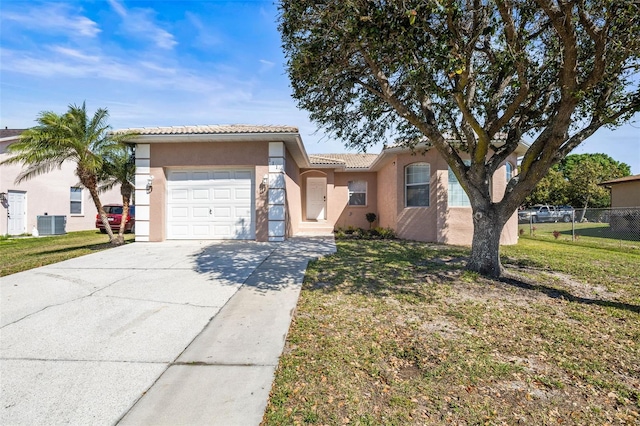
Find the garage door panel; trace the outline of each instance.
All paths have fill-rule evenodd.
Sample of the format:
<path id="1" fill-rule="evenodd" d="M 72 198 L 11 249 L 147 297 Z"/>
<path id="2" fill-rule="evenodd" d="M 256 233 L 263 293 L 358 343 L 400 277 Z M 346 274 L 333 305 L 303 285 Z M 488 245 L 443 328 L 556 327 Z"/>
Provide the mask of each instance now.
<path id="1" fill-rule="evenodd" d="M 189 232 L 189 226 L 187 225 L 179 225 L 174 224 L 170 225 L 170 234 L 175 236 L 176 237 L 187 237 Z"/>
<path id="2" fill-rule="evenodd" d="M 250 200 L 252 195 L 251 192 L 250 188 L 236 188 L 234 192 L 235 192 L 235 196 L 236 200 Z"/>
<path id="3" fill-rule="evenodd" d="M 214 225 L 214 234 L 217 236 L 222 237 L 226 237 L 231 238 L 232 234 L 231 229 L 233 228 L 229 225 Z"/>
<path id="4" fill-rule="evenodd" d="M 252 170 L 228 170 L 168 171 L 167 231 L 169 239 L 255 239 L 255 209 L 253 175 Z"/>
<path id="5" fill-rule="evenodd" d="M 191 173 L 190 180 L 199 181 L 208 181 L 210 178 L 210 173 L 207 171 L 196 171 Z"/>
<path id="6" fill-rule="evenodd" d="M 207 237 L 210 233 L 210 226 L 207 224 L 203 224 L 201 225 L 193 225 L 192 228 L 193 235 L 203 238 Z"/>
<path id="7" fill-rule="evenodd" d="M 235 232 L 235 238 L 241 239 L 245 239 L 252 238 L 251 235 L 251 231 L 249 227 L 247 226 L 236 226 L 234 230 Z"/>
<path id="8" fill-rule="evenodd" d="M 234 175 L 235 180 L 236 179 L 243 180 L 251 180 L 252 178 L 252 173 L 249 171 L 236 171 Z"/>
<path id="9" fill-rule="evenodd" d="M 189 179 L 189 173 L 187 172 L 179 172 L 173 171 L 175 172 L 171 172 L 170 179 L 173 181 L 185 181 Z"/>
<path id="10" fill-rule="evenodd" d="M 209 219 L 210 214 L 210 210 L 209 208 L 205 206 L 206 207 L 193 207 L 192 212 L 192 217 L 196 219 Z"/>
<path id="11" fill-rule="evenodd" d="M 252 213 L 251 209 L 244 207 L 235 207 L 234 209 L 236 218 L 241 218 L 246 220 L 250 220 Z"/>
<path id="12" fill-rule="evenodd" d="M 215 207 L 213 210 L 213 214 L 214 220 L 216 219 L 220 219 L 229 220 L 232 216 L 232 211 L 231 207 Z"/>
<path id="13" fill-rule="evenodd" d="M 172 207 L 168 210 L 170 210 L 170 217 L 171 219 L 188 218 L 189 214 L 189 210 L 188 207 Z"/>
<path id="14" fill-rule="evenodd" d="M 232 193 L 230 189 L 214 189 L 213 200 L 229 200 L 231 199 L 231 195 Z"/>
<path id="15" fill-rule="evenodd" d="M 193 199 L 196 200 L 204 200 L 209 201 L 211 197 L 210 196 L 210 192 L 208 188 L 194 188 L 192 192 Z"/>
<path id="16" fill-rule="evenodd" d="M 170 201 L 175 200 L 187 200 L 188 198 L 188 191 L 185 189 L 171 189 L 169 192 L 169 199 Z"/>

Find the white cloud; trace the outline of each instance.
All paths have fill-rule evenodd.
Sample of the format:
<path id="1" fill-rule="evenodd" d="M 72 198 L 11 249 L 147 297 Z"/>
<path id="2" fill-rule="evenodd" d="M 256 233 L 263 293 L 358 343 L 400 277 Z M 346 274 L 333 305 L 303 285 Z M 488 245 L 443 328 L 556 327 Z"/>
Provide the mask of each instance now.
<path id="1" fill-rule="evenodd" d="M 171 49 L 178 44 L 173 35 L 155 23 L 154 18 L 155 11 L 151 9 L 136 8 L 132 9 L 127 9 L 124 4 L 114 0 L 109 0 L 109 4 L 122 19 L 121 30 L 126 33 L 142 40 L 149 40 L 161 49 Z"/>
<path id="2" fill-rule="evenodd" d="M 193 28 L 197 30 L 197 34 L 196 39 L 199 44 L 203 47 L 212 47 L 221 45 L 223 43 L 223 39 L 216 31 L 216 30 L 209 25 L 205 25 L 202 21 L 198 16 L 191 12 L 187 11 L 185 15 L 187 19 Z"/>
<path id="3" fill-rule="evenodd" d="M 50 3 L 40 7 L 36 6 L 31 6 L 26 8 L 21 11 L 3 11 L 1 16 L 3 21 L 12 21 L 18 24 L 23 28 L 48 33 L 60 33 L 65 34 L 70 37 L 77 37 L 79 36 L 93 38 L 99 34 L 101 30 L 96 22 L 82 15 L 77 11 L 71 9 L 70 5 L 57 3 Z"/>
<path id="4" fill-rule="evenodd" d="M 116 0 L 108 0 L 108 2 L 118 15 L 124 18 L 127 14 L 125 7 Z"/>
<path id="5" fill-rule="evenodd" d="M 73 59 L 88 63 L 97 63 L 100 61 L 100 57 L 95 55 L 89 55 L 84 53 L 79 50 L 65 47 L 61 46 L 51 46 L 51 51 L 58 53 Z"/>

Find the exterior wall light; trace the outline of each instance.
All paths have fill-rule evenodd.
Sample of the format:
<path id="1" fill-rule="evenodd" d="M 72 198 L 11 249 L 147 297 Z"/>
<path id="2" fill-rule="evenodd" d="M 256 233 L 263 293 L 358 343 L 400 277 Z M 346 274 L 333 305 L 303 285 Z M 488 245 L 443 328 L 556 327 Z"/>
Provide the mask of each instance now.
<path id="1" fill-rule="evenodd" d="M 260 192 L 261 194 L 265 193 L 268 187 L 268 183 L 269 177 L 267 174 L 265 174 L 262 179 L 262 180 L 260 184 Z"/>
<path id="2" fill-rule="evenodd" d="M 3 192 L 0 192 L 0 203 L 4 204 L 5 203 L 7 202 L 7 193 Z"/>
<path id="3" fill-rule="evenodd" d="M 150 175 L 147 182 L 146 187 L 146 193 L 149 194 L 152 192 L 153 188 L 153 184 L 154 176 L 152 175 Z"/>

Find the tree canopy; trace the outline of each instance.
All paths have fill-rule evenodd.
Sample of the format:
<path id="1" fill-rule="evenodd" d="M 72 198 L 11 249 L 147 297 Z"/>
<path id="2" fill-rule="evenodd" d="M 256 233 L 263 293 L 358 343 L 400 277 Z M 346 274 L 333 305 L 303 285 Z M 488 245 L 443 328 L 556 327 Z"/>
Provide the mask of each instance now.
<path id="1" fill-rule="evenodd" d="M 600 182 L 631 175 L 630 166 L 623 162 L 619 162 L 605 154 L 598 153 L 594 154 L 572 154 L 568 156 L 550 170 L 549 174 L 542 179 L 531 194 L 527 198 L 524 204 L 549 204 L 562 205 L 567 204 L 577 207 L 588 208 L 586 207 L 601 208 L 610 206 L 610 193 L 608 189 L 598 185 Z"/>
<path id="2" fill-rule="evenodd" d="M 508 219 L 549 169 L 602 126 L 615 127 L 631 118 L 640 108 L 640 36 L 640 3 L 630 0 L 421 0 L 410 2 L 395 0 L 281 0 L 280 27 L 294 98 L 329 135 L 343 139 L 348 146 L 363 149 L 392 137 L 409 146 L 425 141 L 440 152 L 469 196 L 474 214 L 474 233 L 470 269 L 499 276 L 499 234 Z M 495 203 L 491 196 L 491 176 L 513 154 L 525 134 L 533 139 L 521 162 L 519 175 L 510 181 L 501 200 Z M 463 160 L 468 155 L 472 162 L 466 166 Z"/>

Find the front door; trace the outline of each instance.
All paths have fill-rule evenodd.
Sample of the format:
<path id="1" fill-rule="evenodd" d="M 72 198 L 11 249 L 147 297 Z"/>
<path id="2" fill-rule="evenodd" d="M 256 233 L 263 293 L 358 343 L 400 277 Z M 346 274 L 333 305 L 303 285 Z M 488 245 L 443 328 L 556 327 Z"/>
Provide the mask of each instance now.
<path id="1" fill-rule="evenodd" d="M 322 220 L 326 219 L 326 189 L 327 183 L 325 178 L 309 177 L 311 178 L 307 178 L 307 195 L 306 212 L 307 219 L 314 220 Z"/>
<path id="2" fill-rule="evenodd" d="M 26 192 L 8 191 L 8 235 L 18 235 L 26 233 Z"/>

